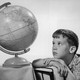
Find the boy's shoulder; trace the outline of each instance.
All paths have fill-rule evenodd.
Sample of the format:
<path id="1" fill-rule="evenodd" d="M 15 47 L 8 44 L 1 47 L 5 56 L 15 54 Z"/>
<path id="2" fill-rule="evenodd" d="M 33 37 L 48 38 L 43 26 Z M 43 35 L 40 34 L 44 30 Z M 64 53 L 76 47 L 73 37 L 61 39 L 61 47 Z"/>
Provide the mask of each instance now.
<path id="1" fill-rule="evenodd" d="M 73 59 L 70 65 L 69 65 L 71 72 L 75 75 L 78 80 L 80 80 L 80 54 L 76 55 L 78 54 L 76 54 Z"/>
<path id="2" fill-rule="evenodd" d="M 69 65 L 69 67 L 72 71 L 73 73 L 73 69 L 74 70 L 79 68 L 80 70 L 80 54 L 75 54 L 74 58 L 73 59 Z"/>

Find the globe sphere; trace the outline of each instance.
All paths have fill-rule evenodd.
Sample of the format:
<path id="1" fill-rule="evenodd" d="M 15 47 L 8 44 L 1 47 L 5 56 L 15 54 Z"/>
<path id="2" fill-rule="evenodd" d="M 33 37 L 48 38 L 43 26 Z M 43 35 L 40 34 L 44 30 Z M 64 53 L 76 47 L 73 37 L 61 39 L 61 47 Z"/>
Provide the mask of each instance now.
<path id="1" fill-rule="evenodd" d="M 14 5 L 12 6 L 8 6 L 2 9 L 1 8 L 0 15 L 0 49 L 5 52 L 8 53 L 12 54 L 24 52 L 22 51 L 24 50 L 30 46 L 34 41 L 36 38 L 38 31 L 38 24 L 36 19 L 32 12 L 26 8 L 25 8 L 21 6 Z"/>

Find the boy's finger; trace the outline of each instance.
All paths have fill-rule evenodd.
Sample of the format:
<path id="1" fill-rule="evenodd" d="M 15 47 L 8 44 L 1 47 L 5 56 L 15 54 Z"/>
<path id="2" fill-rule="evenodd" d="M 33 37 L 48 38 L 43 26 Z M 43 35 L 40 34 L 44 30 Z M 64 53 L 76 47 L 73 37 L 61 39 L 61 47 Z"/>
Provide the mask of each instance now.
<path id="1" fill-rule="evenodd" d="M 67 68 L 64 76 L 67 77 L 68 73 L 68 72 Z"/>

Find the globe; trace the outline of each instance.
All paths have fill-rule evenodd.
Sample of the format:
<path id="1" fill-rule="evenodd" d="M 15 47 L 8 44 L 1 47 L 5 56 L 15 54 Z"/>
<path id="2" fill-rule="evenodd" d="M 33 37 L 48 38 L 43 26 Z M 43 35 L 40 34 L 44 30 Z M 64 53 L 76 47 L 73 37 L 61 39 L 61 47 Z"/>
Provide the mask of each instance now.
<path id="1" fill-rule="evenodd" d="M 4 62 L 3 67 L 11 67 L 18 68 L 29 65 L 31 63 L 25 59 L 21 57 L 18 57 L 18 55 L 28 52 L 30 50 L 29 46 L 30 47 L 36 38 L 38 31 L 38 24 L 36 19 L 32 12 L 28 9 L 24 7 L 16 5 L 11 5 L 9 4 L 11 4 L 10 2 L 6 2 L 8 3 L 4 3 L 4 4 L 0 6 L 1 11 L 0 9 L 0 50 L 6 53 L 13 55 L 15 55 L 15 57 L 11 58 L 8 59 Z M 10 5 L 11 6 L 7 6 L 9 5 Z"/>
<path id="2" fill-rule="evenodd" d="M 12 6 L 8 6 L 0 10 L 0 50 L 1 50 L 6 53 L 13 54 L 18 54 L 23 53 L 23 51 L 29 47 L 33 43 L 36 38 L 38 31 L 38 24 L 36 19 L 32 12 L 26 8 L 22 7 L 23 6 L 14 5 Z"/>

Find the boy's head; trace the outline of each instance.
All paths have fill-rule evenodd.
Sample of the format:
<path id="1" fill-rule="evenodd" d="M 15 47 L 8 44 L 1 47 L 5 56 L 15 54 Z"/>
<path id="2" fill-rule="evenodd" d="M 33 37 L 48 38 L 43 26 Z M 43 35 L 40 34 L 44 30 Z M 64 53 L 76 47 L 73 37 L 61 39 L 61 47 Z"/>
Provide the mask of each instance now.
<path id="1" fill-rule="evenodd" d="M 77 35 L 72 31 L 71 30 L 63 29 L 59 29 L 55 31 L 52 36 L 53 38 L 53 50 L 52 48 L 54 57 L 59 58 L 64 58 L 68 56 L 72 53 L 75 54 L 78 48 L 79 43 Z"/>

